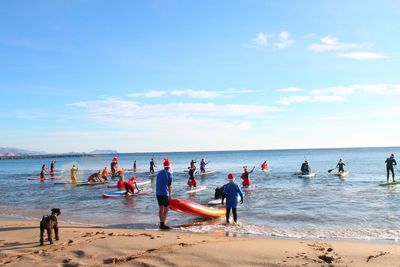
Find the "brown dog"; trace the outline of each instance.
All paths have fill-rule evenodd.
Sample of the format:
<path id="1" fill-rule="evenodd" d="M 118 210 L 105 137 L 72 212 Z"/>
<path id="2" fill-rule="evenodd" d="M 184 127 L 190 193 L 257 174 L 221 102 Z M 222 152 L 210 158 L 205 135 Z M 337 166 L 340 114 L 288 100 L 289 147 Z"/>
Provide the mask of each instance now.
<path id="1" fill-rule="evenodd" d="M 52 229 L 54 229 L 55 235 L 55 239 L 59 241 L 59 238 L 58 229 L 59 231 L 57 217 L 61 214 L 61 210 L 58 208 L 53 208 L 51 211 L 51 215 L 47 215 L 43 217 L 40 223 L 40 245 L 43 245 L 43 239 L 44 231 L 46 230 L 50 244 L 53 244 L 52 235 Z"/>

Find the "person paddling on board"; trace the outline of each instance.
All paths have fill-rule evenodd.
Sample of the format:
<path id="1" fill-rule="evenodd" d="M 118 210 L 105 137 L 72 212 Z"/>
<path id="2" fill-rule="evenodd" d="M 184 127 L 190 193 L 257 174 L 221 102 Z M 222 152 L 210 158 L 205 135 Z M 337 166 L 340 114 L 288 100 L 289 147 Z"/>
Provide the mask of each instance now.
<path id="1" fill-rule="evenodd" d="M 196 183 L 195 177 L 194 175 L 196 170 L 195 161 L 192 160 L 190 164 L 191 164 L 189 168 L 188 166 L 189 172 L 188 171 L 189 175 L 189 178 L 187 184 L 188 185 L 191 190 L 193 188 L 191 187 L 196 187 L 197 185 L 197 181 Z"/>
<path id="2" fill-rule="evenodd" d="M 232 210 L 234 221 L 236 224 L 237 222 L 237 214 L 238 194 L 240 197 L 240 204 L 243 204 L 243 194 L 241 190 L 238 185 L 234 183 L 235 177 L 233 174 L 229 173 L 227 177 L 229 182 L 229 183 L 224 186 L 224 191 L 226 198 L 226 221 L 229 225 L 230 221 L 229 222 L 230 217 L 230 210 Z M 224 198 L 223 196 L 221 203 L 224 204 Z"/>
<path id="3" fill-rule="evenodd" d="M 393 173 L 392 174 L 392 179 L 394 183 L 395 181 L 394 166 L 398 164 L 394 158 L 394 154 L 391 154 L 390 157 L 385 160 L 387 173 L 387 181 L 389 184 L 389 172 Z"/>
<path id="4" fill-rule="evenodd" d="M 205 173 L 206 171 L 206 169 L 205 168 L 208 163 L 209 162 L 206 163 L 204 159 L 205 158 L 202 158 L 200 164 L 200 169 L 201 173 Z"/>
<path id="5" fill-rule="evenodd" d="M 107 181 L 108 179 L 109 173 L 108 172 L 108 168 L 106 167 L 105 166 L 102 172 L 102 177 L 104 181 Z"/>
<path id="6" fill-rule="evenodd" d="M 263 172 L 267 172 L 268 170 L 268 166 L 267 161 L 264 161 L 261 165 L 261 169 Z"/>
<path id="7" fill-rule="evenodd" d="M 47 171 L 46 165 L 44 164 L 43 163 L 40 174 L 40 179 L 45 179 L 45 174 Z"/>
<path id="8" fill-rule="evenodd" d="M 136 176 L 132 176 L 128 181 L 125 181 L 125 185 L 126 195 L 130 195 L 134 194 L 134 190 L 136 187 L 137 191 L 138 192 L 142 191 L 138 188 L 136 181 L 137 181 L 137 177 Z"/>
<path id="9" fill-rule="evenodd" d="M 254 170 L 254 166 L 253 168 L 249 173 L 247 166 L 245 166 L 243 167 L 244 171 L 241 176 L 242 182 L 242 187 L 249 187 L 252 183 L 249 176 Z"/>
<path id="10" fill-rule="evenodd" d="M 55 161 L 53 160 L 51 161 L 50 170 L 50 175 L 54 175 L 55 171 Z"/>
<path id="11" fill-rule="evenodd" d="M 77 174 L 79 167 L 75 165 L 73 165 L 71 169 L 71 172 L 70 183 L 76 183 L 77 178 Z"/>
<path id="12" fill-rule="evenodd" d="M 156 167 L 156 162 L 155 164 L 154 158 L 151 158 L 150 163 L 150 171 L 149 169 L 150 174 L 154 174 L 155 170 L 154 172 L 154 167 Z"/>
<path id="13" fill-rule="evenodd" d="M 103 182 L 101 178 L 101 172 L 100 170 L 97 172 L 92 174 L 87 178 L 87 182 L 90 183 L 94 183 Z"/>
<path id="14" fill-rule="evenodd" d="M 302 163 L 301 168 L 301 173 L 302 175 L 306 175 L 310 174 L 310 168 L 307 160 L 306 160 Z"/>
<path id="15" fill-rule="evenodd" d="M 159 207 L 159 215 L 160 223 L 159 228 L 163 230 L 167 230 L 171 228 L 165 224 L 167 219 L 168 212 L 170 204 L 170 200 L 172 196 L 172 186 L 173 176 L 171 170 L 171 165 L 170 160 L 166 158 L 163 163 L 164 169 L 158 172 L 156 180 L 156 195 Z"/>
<path id="16" fill-rule="evenodd" d="M 345 172 L 344 167 L 346 165 L 342 160 L 341 158 L 339 161 L 340 162 L 338 162 L 336 167 L 338 168 L 338 173 L 342 173 Z"/>
<path id="17" fill-rule="evenodd" d="M 117 175 L 116 174 L 118 169 L 118 158 L 116 157 L 114 157 L 110 165 L 111 172 L 111 176 L 113 177 Z"/>
<path id="18" fill-rule="evenodd" d="M 133 172 L 136 172 L 137 166 L 136 160 L 134 160 L 133 165 Z"/>

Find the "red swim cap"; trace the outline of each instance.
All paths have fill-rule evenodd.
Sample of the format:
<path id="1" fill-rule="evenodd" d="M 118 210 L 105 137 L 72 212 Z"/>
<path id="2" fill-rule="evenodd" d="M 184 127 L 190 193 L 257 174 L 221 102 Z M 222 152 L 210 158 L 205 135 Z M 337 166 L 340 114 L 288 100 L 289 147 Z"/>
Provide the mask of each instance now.
<path id="1" fill-rule="evenodd" d="M 235 180 L 235 175 L 231 173 L 229 173 L 227 177 L 228 179 L 229 180 L 233 180 L 231 181 Z"/>
<path id="2" fill-rule="evenodd" d="M 163 167 L 170 167 L 171 165 L 170 160 L 167 158 L 165 158 L 164 161 L 163 165 L 165 166 Z"/>
<path id="3" fill-rule="evenodd" d="M 137 177 L 136 176 L 132 176 L 131 179 L 132 181 L 136 181 L 137 179 Z"/>
<path id="4" fill-rule="evenodd" d="M 123 170 L 121 169 L 119 169 L 117 173 L 119 174 L 123 174 Z"/>

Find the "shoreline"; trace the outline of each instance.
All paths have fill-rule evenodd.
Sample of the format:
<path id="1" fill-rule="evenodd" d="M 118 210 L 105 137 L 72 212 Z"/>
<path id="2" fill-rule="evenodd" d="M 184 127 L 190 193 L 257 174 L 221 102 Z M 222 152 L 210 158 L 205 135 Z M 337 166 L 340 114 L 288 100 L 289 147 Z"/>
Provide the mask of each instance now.
<path id="1" fill-rule="evenodd" d="M 0 243 L 0 263 L 9 266 L 24 266 L 37 264 L 41 266 L 88 266 L 107 266 L 114 264 L 121 266 L 263 266 L 372 266 L 397 266 L 400 259 L 400 246 L 395 244 L 387 244 L 353 241 L 312 240 L 308 239 L 284 239 L 219 236 L 206 233 L 189 233 L 178 231 L 138 230 L 95 227 L 88 225 L 77 225 L 60 222 L 60 240 L 51 245 L 46 242 L 44 246 L 39 246 L 39 232 L 38 221 L 26 220 L 5 220 L 0 217 L 0 230 L 1 234 Z"/>

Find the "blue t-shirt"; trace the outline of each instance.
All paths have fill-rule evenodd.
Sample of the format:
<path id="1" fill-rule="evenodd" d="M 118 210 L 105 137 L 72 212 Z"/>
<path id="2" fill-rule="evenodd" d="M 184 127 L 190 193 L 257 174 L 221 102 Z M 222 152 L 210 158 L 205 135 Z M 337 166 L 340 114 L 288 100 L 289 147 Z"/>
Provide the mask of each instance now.
<path id="1" fill-rule="evenodd" d="M 173 177 L 172 173 L 164 169 L 164 170 L 159 171 L 158 175 L 157 173 L 156 186 L 156 195 L 163 196 L 169 196 L 169 187 L 172 183 Z"/>
<path id="2" fill-rule="evenodd" d="M 239 186 L 233 182 L 230 182 L 224 186 L 224 191 L 226 195 L 226 207 L 231 208 L 236 208 L 238 203 L 237 196 L 238 198 L 238 193 L 242 199 L 243 198 L 243 194 Z"/>

